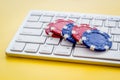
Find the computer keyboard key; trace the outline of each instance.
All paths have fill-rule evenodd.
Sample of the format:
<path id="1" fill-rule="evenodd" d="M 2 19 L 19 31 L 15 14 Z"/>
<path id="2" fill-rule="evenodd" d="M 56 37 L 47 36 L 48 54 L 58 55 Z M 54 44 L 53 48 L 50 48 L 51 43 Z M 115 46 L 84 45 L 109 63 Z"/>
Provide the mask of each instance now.
<path id="1" fill-rule="evenodd" d="M 109 29 L 106 27 L 96 27 L 98 30 L 108 33 Z"/>
<path id="2" fill-rule="evenodd" d="M 120 60 L 120 53 L 117 52 L 119 51 L 111 51 L 111 50 L 104 52 L 97 52 L 97 53 L 93 51 L 89 51 L 88 49 L 84 48 L 75 48 L 73 54 L 72 55 L 76 57 L 81 57 L 85 58 L 83 57 L 88 58 L 102 59 L 104 59 L 108 60 L 106 59 L 113 60 Z"/>
<path id="3" fill-rule="evenodd" d="M 106 27 L 116 27 L 116 21 L 106 21 L 105 24 Z"/>
<path id="4" fill-rule="evenodd" d="M 120 35 L 120 29 L 118 28 L 111 28 L 111 34 Z"/>
<path id="5" fill-rule="evenodd" d="M 36 53 L 38 51 L 39 45 L 40 44 L 33 44 L 29 43 L 27 44 L 26 45 L 26 46 L 24 50 L 25 52 L 32 53 Z"/>
<path id="6" fill-rule="evenodd" d="M 45 11 L 41 12 L 44 13 L 43 16 L 53 17 L 55 14 L 52 12 L 43 12 Z"/>
<path id="7" fill-rule="evenodd" d="M 42 29 L 33 29 L 23 28 L 23 29 L 20 33 L 20 34 L 25 35 L 33 35 L 40 36 L 42 32 Z"/>
<path id="8" fill-rule="evenodd" d="M 55 46 L 53 52 L 53 54 L 57 55 L 68 56 L 71 54 L 72 47 L 62 46 Z"/>
<path id="9" fill-rule="evenodd" d="M 46 45 L 41 45 L 40 48 L 39 53 L 42 54 L 51 54 L 53 49 L 53 45 L 48 45 L 44 44 Z"/>
<path id="10" fill-rule="evenodd" d="M 43 30 L 42 35 L 43 36 L 48 37 L 50 35 L 46 34 L 45 30 Z"/>
<path id="11" fill-rule="evenodd" d="M 119 21 L 118 26 L 120 29 L 120 23 Z"/>
<path id="12" fill-rule="evenodd" d="M 53 17 L 43 16 L 42 16 L 39 21 L 42 22 L 50 22 L 52 18 Z"/>
<path id="13" fill-rule="evenodd" d="M 58 45 L 60 41 L 60 38 L 55 38 L 49 37 L 48 39 L 47 37 L 46 44 Z"/>
<path id="14" fill-rule="evenodd" d="M 94 19 L 99 20 L 105 20 L 108 19 L 104 16 L 95 16 Z"/>
<path id="15" fill-rule="evenodd" d="M 42 11 L 33 11 L 32 13 L 31 11 L 31 16 L 41 16 L 42 15 Z"/>
<path id="16" fill-rule="evenodd" d="M 116 42 L 120 42 L 120 35 L 114 35 L 114 41 Z"/>
<path id="17" fill-rule="evenodd" d="M 90 15 L 82 15 L 81 18 L 84 19 L 92 19 L 94 18 Z"/>
<path id="18" fill-rule="evenodd" d="M 100 27 L 102 27 L 102 25 L 103 21 L 101 20 L 94 20 L 92 23 L 92 25 Z"/>
<path id="19" fill-rule="evenodd" d="M 64 39 L 63 38 L 60 44 L 63 46 L 67 46 L 72 47 L 73 45 L 74 44 Z"/>
<path id="20" fill-rule="evenodd" d="M 79 19 L 80 17 L 80 15 L 78 14 L 71 14 L 70 13 L 69 18 L 74 18 Z"/>
<path id="21" fill-rule="evenodd" d="M 16 41 L 20 42 L 24 42 L 35 43 L 40 43 L 41 44 L 45 42 L 46 38 L 47 37 L 39 36 L 29 36 L 22 35 L 18 36 L 18 37 Z"/>
<path id="22" fill-rule="evenodd" d="M 109 17 L 108 20 L 113 21 L 119 21 L 120 19 L 117 17 Z"/>
<path id="23" fill-rule="evenodd" d="M 112 44 L 111 50 L 118 50 L 118 43 L 114 42 Z"/>
<path id="24" fill-rule="evenodd" d="M 15 42 L 12 46 L 10 50 L 13 51 L 22 52 L 25 46 L 25 43 L 23 43 Z"/>
<path id="25" fill-rule="evenodd" d="M 43 23 L 42 28 L 45 29 L 48 27 L 46 26 L 50 23 Z"/>
<path id="26" fill-rule="evenodd" d="M 26 21 L 38 21 L 40 17 L 38 16 L 29 16 L 28 20 Z"/>
<path id="27" fill-rule="evenodd" d="M 24 28 L 31 28 L 40 29 L 42 27 L 43 23 L 41 22 L 27 22 L 24 24 Z"/>
<path id="28" fill-rule="evenodd" d="M 84 24 L 89 24 L 90 22 L 90 20 L 88 19 L 83 19 L 77 23 Z"/>
<path id="29" fill-rule="evenodd" d="M 56 13 L 56 15 L 54 16 L 59 17 L 67 17 L 68 15 L 64 13 Z"/>

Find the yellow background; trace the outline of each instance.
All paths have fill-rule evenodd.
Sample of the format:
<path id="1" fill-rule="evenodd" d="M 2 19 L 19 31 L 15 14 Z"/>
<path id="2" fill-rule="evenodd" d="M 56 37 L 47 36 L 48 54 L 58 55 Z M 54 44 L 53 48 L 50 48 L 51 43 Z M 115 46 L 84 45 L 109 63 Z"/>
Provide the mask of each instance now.
<path id="1" fill-rule="evenodd" d="M 0 80 L 120 80 L 120 68 L 112 67 L 101 66 L 82 64 L 68 63 L 62 62 L 48 61 L 40 60 L 28 59 L 20 58 L 6 57 L 5 53 L 5 49 L 6 49 L 10 41 L 16 32 L 19 26 L 22 22 L 29 11 L 34 9 L 41 10 L 47 10 L 64 11 L 88 13 L 108 14 L 113 15 L 120 15 L 120 0 L 0 0 Z"/>

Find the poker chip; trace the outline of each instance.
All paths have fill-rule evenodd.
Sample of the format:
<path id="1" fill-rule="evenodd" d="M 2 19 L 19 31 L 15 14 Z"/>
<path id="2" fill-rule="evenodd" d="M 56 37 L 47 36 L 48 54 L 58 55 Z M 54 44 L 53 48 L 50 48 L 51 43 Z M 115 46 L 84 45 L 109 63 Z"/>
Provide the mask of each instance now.
<path id="1" fill-rule="evenodd" d="M 58 19 L 54 22 L 58 22 L 56 23 L 61 22 L 68 22 L 73 23 L 73 21 L 69 19 L 67 20 L 62 19 Z"/>
<path id="2" fill-rule="evenodd" d="M 57 35 L 61 36 L 62 30 L 65 25 L 69 23 L 73 23 L 73 21 L 71 20 L 64 20 L 60 19 L 62 20 L 56 20 L 56 21 L 52 27 L 50 27 L 51 32 Z"/>
<path id="3" fill-rule="evenodd" d="M 62 37 L 66 40 L 74 44 L 79 43 L 77 44 L 81 44 L 85 46 L 91 50 L 94 51 L 104 51 L 109 50 L 112 46 L 112 42 L 110 36 L 106 33 L 99 30 L 95 28 L 90 27 L 90 25 L 89 24 L 85 24 L 75 25 L 75 21 L 74 23 L 72 20 L 56 19 L 58 20 L 54 20 L 56 21 L 54 22 L 49 23 L 46 29 L 45 30 L 46 34 L 52 37 L 57 38 L 62 38 Z"/>
<path id="4" fill-rule="evenodd" d="M 88 25 L 90 24 L 82 24 L 79 26 L 74 26 L 72 30 L 72 35 L 75 40 L 76 40 L 77 44 L 82 44 L 82 39 L 81 41 L 83 33 L 87 30 L 91 30 L 92 28 Z"/>
<path id="5" fill-rule="evenodd" d="M 61 38 L 61 36 L 57 35 L 52 33 L 50 29 L 54 24 L 55 23 L 49 23 L 46 29 L 45 30 L 46 34 L 52 37 L 57 38 Z"/>
<path id="6" fill-rule="evenodd" d="M 92 30 L 88 30 L 84 32 L 82 37 L 82 41 L 85 46 L 91 50 L 96 51 L 105 51 L 111 48 L 112 44 L 112 42 L 110 36 L 106 33 L 96 29 Z"/>
<path id="7" fill-rule="evenodd" d="M 62 35 L 66 41 L 67 39 L 68 41 L 73 43 L 74 44 L 77 42 L 75 40 L 72 36 L 72 32 L 71 32 L 73 27 L 74 27 L 73 23 L 68 23 L 70 24 L 65 25 L 62 30 Z"/>

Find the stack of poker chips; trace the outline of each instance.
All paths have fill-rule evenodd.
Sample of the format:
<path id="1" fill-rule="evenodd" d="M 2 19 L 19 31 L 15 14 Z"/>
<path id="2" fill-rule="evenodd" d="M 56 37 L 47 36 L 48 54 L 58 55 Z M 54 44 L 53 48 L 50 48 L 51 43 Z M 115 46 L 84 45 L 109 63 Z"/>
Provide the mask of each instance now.
<path id="1" fill-rule="evenodd" d="M 109 50 L 112 46 L 112 42 L 110 36 L 106 33 L 99 30 L 95 28 L 90 27 L 90 25 L 89 24 L 85 24 L 75 25 L 75 22 L 71 20 L 67 20 L 59 19 L 54 22 L 49 23 L 46 29 L 45 30 L 45 31 L 47 34 L 48 35 L 55 38 L 63 38 L 68 41 L 74 44 L 84 45 L 88 48 L 93 51 L 104 51 Z"/>

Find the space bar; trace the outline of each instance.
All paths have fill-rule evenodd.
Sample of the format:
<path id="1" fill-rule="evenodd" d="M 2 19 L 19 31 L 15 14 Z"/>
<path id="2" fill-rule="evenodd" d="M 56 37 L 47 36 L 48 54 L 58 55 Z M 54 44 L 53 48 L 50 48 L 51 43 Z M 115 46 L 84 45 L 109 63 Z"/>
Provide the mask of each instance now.
<path id="1" fill-rule="evenodd" d="M 120 60 L 120 52 L 116 51 L 111 51 L 111 50 L 103 52 L 94 52 L 89 50 L 85 48 L 75 48 L 74 53 L 73 51 L 73 56 L 78 57 L 85 57 L 90 58 L 103 59 L 116 60 Z"/>

